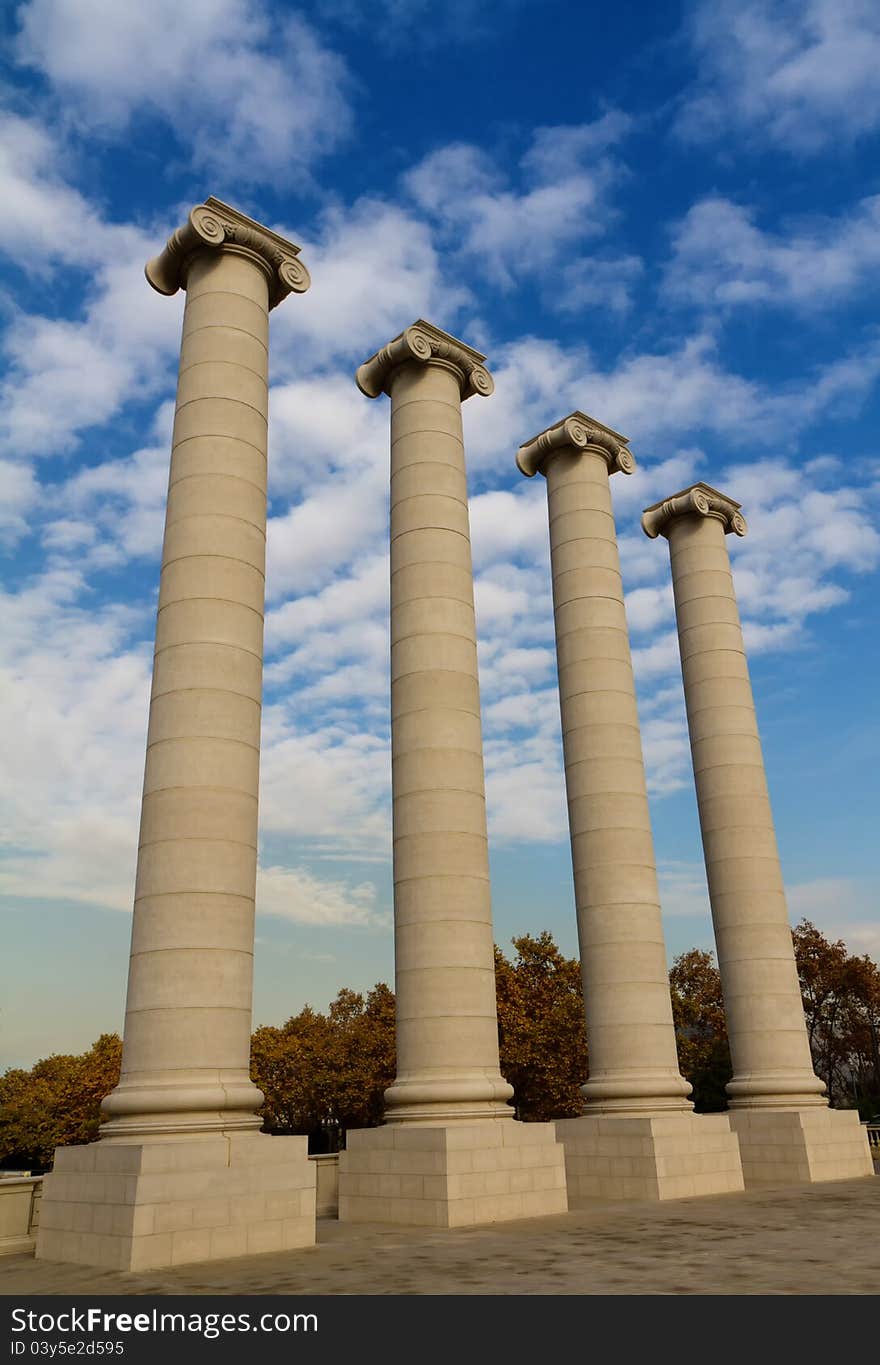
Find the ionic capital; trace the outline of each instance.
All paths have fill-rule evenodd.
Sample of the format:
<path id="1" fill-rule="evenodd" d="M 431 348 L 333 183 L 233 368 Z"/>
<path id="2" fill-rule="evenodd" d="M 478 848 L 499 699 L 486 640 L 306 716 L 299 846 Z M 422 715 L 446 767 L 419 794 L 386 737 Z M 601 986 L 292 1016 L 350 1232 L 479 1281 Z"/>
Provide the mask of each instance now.
<path id="1" fill-rule="evenodd" d="M 187 272 L 194 257 L 201 252 L 231 251 L 251 257 L 265 270 L 269 284 L 269 309 L 275 307 L 292 292 L 305 293 L 311 282 L 308 270 L 298 258 L 300 247 L 281 237 L 213 196 L 192 209 L 186 222 L 173 233 L 162 252 L 147 263 L 145 273 L 149 284 L 161 294 L 172 295 L 186 285 Z"/>
<path id="2" fill-rule="evenodd" d="M 642 528 L 648 537 L 655 538 L 660 535 L 668 535 L 669 526 L 676 519 L 683 516 L 711 517 L 721 521 L 726 534 L 731 532 L 741 537 L 747 534 L 747 523 L 740 511 L 741 505 L 705 483 L 699 482 L 667 499 L 653 505 L 644 511 L 641 521 Z"/>
<path id="3" fill-rule="evenodd" d="M 554 453 L 565 451 L 591 451 L 600 455 L 607 461 L 609 475 L 618 471 L 632 475 L 637 464 L 627 445 L 628 438 L 581 412 L 577 411 L 520 446 L 515 461 L 521 473 L 529 477 L 545 471 L 547 462 Z"/>
<path id="4" fill-rule="evenodd" d="M 375 398 L 383 393 L 390 393 L 391 378 L 398 367 L 409 363 L 438 364 L 454 371 L 458 377 L 462 401 L 475 393 L 488 398 L 494 391 L 494 382 L 489 372 L 482 363 L 486 358 L 483 354 L 464 344 L 432 324 L 419 319 L 360 366 L 355 375 L 357 386 L 366 397 Z"/>

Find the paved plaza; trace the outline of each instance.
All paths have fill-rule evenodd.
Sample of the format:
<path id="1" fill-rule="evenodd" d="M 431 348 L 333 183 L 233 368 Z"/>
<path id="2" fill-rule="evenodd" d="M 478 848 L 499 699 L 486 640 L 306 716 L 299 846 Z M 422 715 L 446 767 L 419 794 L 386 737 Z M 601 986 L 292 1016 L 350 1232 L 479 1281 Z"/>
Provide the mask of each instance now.
<path id="1" fill-rule="evenodd" d="M 876 1294 L 880 1285 L 880 1180 L 873 1178 L 732 1194 L 666 1203 L 599 1203 L 588 1209 L 545 1218 L 445 1231 L 319 1220 L 317 1247 L 136 1274 L 12 1257 L 0 1263 L 0 1292 L 7 1295 L 180 1294 L 408 1295 L 691 1294 L 776 1295 Z"/>

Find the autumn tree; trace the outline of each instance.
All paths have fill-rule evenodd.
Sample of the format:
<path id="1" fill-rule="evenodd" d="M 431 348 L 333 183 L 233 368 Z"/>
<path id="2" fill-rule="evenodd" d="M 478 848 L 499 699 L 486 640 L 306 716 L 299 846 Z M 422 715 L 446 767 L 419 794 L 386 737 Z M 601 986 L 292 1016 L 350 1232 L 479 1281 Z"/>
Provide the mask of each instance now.
<path id="1" fill-rule="evenodd" d="M 525 1121 L 541 1121 L 580 1115 L 584 1103 L 580 1089 L 588 1074 L 583 998 L 580 965 L 576 959 L 567 959 L 560 951 L 548 930 L 536 936 L 525 935 L 512 939 L 517 956 L 510 962 L 497 946 L 495 950 L 495 964 L 501 1072 L 514 1089 L 515 1116 Z"/>
<path id="2" fill-rule="evenodd" d="M 809 920 L 804 919 L 793 930 L 793 940 L 813 1062 L 817 1073 L 825 1082 L 831 1102 L 839 1104 L 860 1100 L 871 1113 L 880 1108 L 880 1058 L 878 1054 L 878 1033 L 880 1029 L 880 971 L 870 957 L 851 955 L 842 940 L 830 941 Z"/>
<path id="3" fill-rule="evenodd" d="M 691 1098 L 697 1112 L 718 1112 L 727 1109 L 726 1083 L 730 1080 L 732 1073 L 719 971 L 709 951 L 693 949 L 676 957 L 669 974 L 673 1016 L 681 1074 L 691 1082 L 693 1089 Z"/>
<path id="4" fill-rule="evenodd" d="M 325 1015 L 307 1006 L 280 1027 L 263 1026 L 252 1035 L 251 1076 L 265 1094 L 264 1125 L 269 1131 L 309 1134 L 316 1146 L 323 1134 L 376 1125 L 382 1119 L 384 1091 L 395 1077 L 394 994 L 381 982 L 366 995 L 346 989 L 340 991 Z"/>
<path id="5" fill-rule="evenodd" d="M 78 1055 L 54 1055 L 39 1061 L 30 1070 L 11 1069 L 0 1078 L 0 1165 L 22 1167 L 37 1171 L 50 1169 L 56 1146 L 88 1143 L 96 1138 L 101 1120 L 100 1102 L 119 1082 L 122 1042 L 117 1034 L 102 1034 L 86 1053 Z"/>

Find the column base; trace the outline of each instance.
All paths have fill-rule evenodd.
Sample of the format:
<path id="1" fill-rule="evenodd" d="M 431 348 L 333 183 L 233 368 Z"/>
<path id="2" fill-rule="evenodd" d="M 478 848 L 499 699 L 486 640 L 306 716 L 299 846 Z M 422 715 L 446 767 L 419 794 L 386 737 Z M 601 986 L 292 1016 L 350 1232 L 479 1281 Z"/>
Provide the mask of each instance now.
<path id="1" fill-rule="evenodd" d="M 567 1212 L 563 1148 L 555 1140 L 552 1123 L 522 1123 L 509 1119 L 476 1123 L 456 1123 L 445 1126 L 387 1125 L 379 1128 L 349 1131 L 339 1166 L 339 1221 L 388 1223 L 449 1228 L 545 1216 Z"/>
<path id="2" fill-rule="evenodd" d="M 53 1172 L 45 1178 L 36 1249 L 37 1258 L 133 1271 L 309 1246 L 315 1244 L 315 1170 L 308 1158 L 306 1137 L 274 1137 L 258 1134 L 93 1144 L 56 1149 Z"/>
<path id="3" fill-rule="evenodd" d="M 584 1116 L 555 1122 L 556 1133 L 565 1150 L 566 1177 L 570 1208 L 583 1207 L 596 1200 L 667 1200 L 742 1191 L 744 1184 L 737 1140 L 726 1114 L 699 1115 L 692 1113 L 651 1116 Z"/>
<path id="4" fill-rule="evenodd" d="M 730 1109 L 728 1118 L 739 1139 L 746 1189 L 765 1186 L 842 1180 L 873 1175 L 873 1165 L 867 1135 L 855 1110 L 836 1110 L 810 1107 L 802 1110 Z"/>

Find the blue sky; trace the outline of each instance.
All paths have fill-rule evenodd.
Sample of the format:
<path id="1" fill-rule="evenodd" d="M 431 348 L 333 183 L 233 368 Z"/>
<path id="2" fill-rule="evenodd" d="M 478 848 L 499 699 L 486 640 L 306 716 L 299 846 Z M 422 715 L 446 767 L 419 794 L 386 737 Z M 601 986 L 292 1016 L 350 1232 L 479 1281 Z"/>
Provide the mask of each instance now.
<path id="1" fill-rule="evenodd" d="M 362 399 L 351 378 L 356 365 L 420 315 L 487 352 L 497 393 L 465 405 L 497 942 L 548 927 L 572 954 L 576 943 L 555 685 L 544 485 L 514 470 L 517 444 L 578 407 L 628 435 L 641 470 L 613 482 L 670 955 L 711 941 L 664 543 L 648 542 L 637 525 L 640 509 L 700 477 L 742 501 L 751 535 L 731 545 L 793 920 L 805 914 L 857 951 L 880 952 L 876 818 L 878 621 L 880 146 L 880 13 L 872 0 L 708 0 L 587 6 L 549 1 L 314 0 L 299 7 L 258 0 L 155 0 L 148 6 L 93 0 L 34 0 L 6 11 L 0 164 L 0 262 L 5 366 L 0 421 L 0 537 L 2 544 L 0 801 L 3 974 L 0 1065 L 83 1047 L 122 1019 L 165 487 L 182 301 L 152 294 L 141 271 L 193 204 L 215 193 L 301 244 L 314 287 L 272 313 L 269 564 L 255 1022 L 280 1022 L 307 1001 L 322 1008 L 339 988 L 392 980 L 387 601 L 388 402 Z"/>

